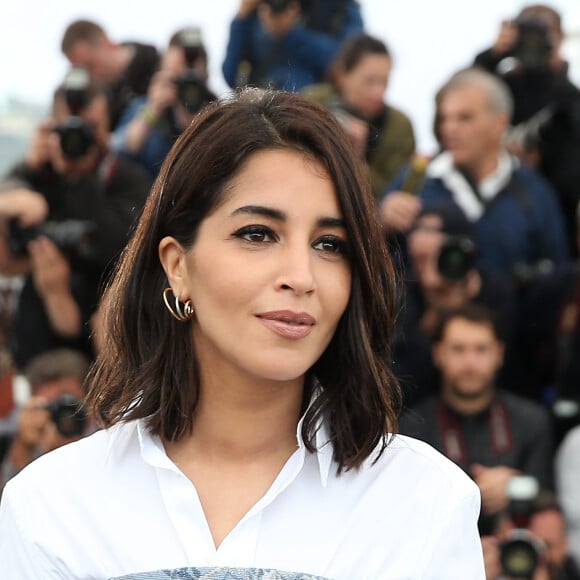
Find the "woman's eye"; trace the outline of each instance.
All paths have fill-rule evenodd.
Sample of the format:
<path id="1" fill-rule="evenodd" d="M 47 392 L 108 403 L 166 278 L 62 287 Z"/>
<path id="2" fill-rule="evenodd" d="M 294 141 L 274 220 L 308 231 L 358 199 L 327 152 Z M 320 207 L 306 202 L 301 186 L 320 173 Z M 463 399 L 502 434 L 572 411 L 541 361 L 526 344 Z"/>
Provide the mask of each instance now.
<path id="1" fill-rule="evenodd" d="M 313 248 L 329 254 L 347 255 L 348 249 L 347 243 L 343 239 L 333 236 L 326 236 L 316 241 L 313 245 Z"/>
<path id="2" fill-rule="evenodd" d="M 254 244 L 267 243 L 275 241 L 275 234 L 268 228 L 261 226 L 247 226 L 235 232 L 234 236 Z"/>

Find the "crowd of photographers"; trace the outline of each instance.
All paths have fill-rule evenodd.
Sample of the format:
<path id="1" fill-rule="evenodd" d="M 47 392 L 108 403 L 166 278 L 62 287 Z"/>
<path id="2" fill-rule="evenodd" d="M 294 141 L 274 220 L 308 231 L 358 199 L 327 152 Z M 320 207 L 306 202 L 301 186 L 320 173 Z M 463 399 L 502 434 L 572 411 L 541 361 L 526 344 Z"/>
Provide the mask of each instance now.
<path id="1" fill-rule="evenodd" d="M 222 72 L 231 89 L 246 85 L 297 91 L 328 108 L 342 125 L 362 163 L 367 165 L 380 218 L 403 282 L 393 358 L 406 403 L 400 432 L 425 439 L 458 464 L 478 483 L 482 494 L 481 532 L 488 578 L 580 579 L 580 515 L 577 486 L 580 476 L 580 93 L 570 80 L 560 52 L 563 36 L 560 15 L 547 5 L 530 5 L 502 25 L 493 46 L 475 57 L 466 54 L 466 67 L 440 83 L 433 129 L 440 149 L 428 158 L 416 155 L 412 119 L 385 100 L 393 59 L 385 41 L 366 34 L 359 4 L 353 0 L 242 0 L 233 17 Z M 0 391 L 0 484 L 41 454 L 95 430 L 79 408 L 84 375 L 101 342 L 100 315 L 104 282 L 126 241 L 167 152 L 200 108 L 218 97 L 208 88 L 208 54 L 201 29 L 190 27 L 176 31 L 162 50 L 143 43 L 114 41 L 97 23 L 80 19 L 67 26 L 60 48 L 72 67 L 55 91 L 50 115 L 35 131 L 27 156 L 0 180 L 0 272 L 1 276 Z"/>

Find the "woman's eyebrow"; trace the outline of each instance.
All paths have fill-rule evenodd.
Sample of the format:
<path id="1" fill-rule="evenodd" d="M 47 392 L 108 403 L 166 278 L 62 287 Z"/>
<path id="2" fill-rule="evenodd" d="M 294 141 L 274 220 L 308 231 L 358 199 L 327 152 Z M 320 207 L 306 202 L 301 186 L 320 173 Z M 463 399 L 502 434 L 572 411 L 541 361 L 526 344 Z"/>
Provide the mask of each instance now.
<path id="1" fill-rule="evenodd" d="M 248 205 L 235 209 L 230 215 L 232 216 L 241 215 L 258 215 L 284 222 L 287 220 L 287 215 L 282 211 L 266 206 L 252 205 Z M 317 227 L 346 228 L 345 219 L 334 217 L 322 217 L 317 220 Z"/>
<path id="2" fill-rule="evenodd" d="M 250 214 L 259 215 L 271 218 L 280 221 L 286 221 L 287 217 L 286 214 L 279 210 L 264 206 L 252 205 L 247 205 L 236 209 L 229 215 L 233 216 L 243 214 Z"/>

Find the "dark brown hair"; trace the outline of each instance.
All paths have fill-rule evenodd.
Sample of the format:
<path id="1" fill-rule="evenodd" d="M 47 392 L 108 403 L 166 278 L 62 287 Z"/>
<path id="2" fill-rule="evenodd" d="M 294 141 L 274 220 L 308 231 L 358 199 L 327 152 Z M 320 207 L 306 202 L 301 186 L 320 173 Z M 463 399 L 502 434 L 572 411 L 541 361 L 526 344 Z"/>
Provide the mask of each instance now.
<path id="1" fill-rule="evenodd" d="M 61 50 L 63 54 L 67 55 L 74 47 L 79 42 L 86 42 L 94 45 L 107 36 L 104 30 L 98 23 L 88 20 L 76 20 L 69 24 L 65 30 L 61 42 Z"/>
<path id="2" fill-rule="evenodd" d="M 391 54 L 385 43 L 378 39 L 367 34 L 359 34 L 350 37 L 341 45 L 329 69 L 329 79 L 334 82 L 338 74 L 352 71 L 366 55 L 372 54 L 381 55 L 391 58 Z"/>
<path id="3" fill-rule="evenodd" d="M 306 384 L 312 384 L 315 376 L 321 385 L 320 394 L 308 408 L 301 431 L 308 450 L 314 451 L 316 429 L 322 416 L 328 421 L 339 471 L 359 466 L 379 445 L 381 453 L 389 441 L 385 434 L 396 431 L 401 404 L 400 388 L 390 369 L 390 341 L 393 334 L 395 299 L 395 275 L 379 225 L 367 176 L 338 123 L 325 109 L 295 94 L 248 89 L 235 96 L 206 106 L 178 140 L 163 164 L 135 232 L 123 254 L 106 293 L 105 323 L 107 342 L 90 374 L 88 404 L 100 425 L 109 426 L 120 421 L 146 417 L 149 431 L 175 441 L 191 430 L 199 393 L 199 374 L 190 326 L 173 319 L 163 306 L 162 293 L 168 282 L 158 256 L 158 244 L 164 236 L 172 236 L 187 249 L 193 246 L 200 223 L 217 208 L 227 194 L 228 185 L 251 155 L 259 151 L 278 149 L 299 150 L 324 164 L 335 186 L 349 238 L 352 284 L 350 299 L 329 346 L 309 372 Z"/>
<path id="4" fill-rule="evenodd" d="M 470 302 L 463 306 L 455 309 L 442 310 L 433 337 L 433 342 L 440 342 L 444 339 L 445 332 L 449 324 L 454 320 L 459 318 L 470 322 L 487 326 L 491 329 L 494 335 L 497 340 L 502 340 L 502 335 L 498 319 L 495 313 L 488 307 L 480 303 Z"/>

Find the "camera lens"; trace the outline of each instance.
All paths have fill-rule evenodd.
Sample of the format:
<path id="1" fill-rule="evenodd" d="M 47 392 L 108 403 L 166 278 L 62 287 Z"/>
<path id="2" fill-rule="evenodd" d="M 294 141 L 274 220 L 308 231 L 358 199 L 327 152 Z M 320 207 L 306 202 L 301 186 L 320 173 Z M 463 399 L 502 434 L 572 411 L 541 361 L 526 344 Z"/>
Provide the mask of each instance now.
<path id="1" fill-rule="evenodd" d="M 55 130 L 59 134 L 61 150 L 66 157 L 70 159 L 77 159 L 82 157 L 87 154 L 90 148 L 95 142 L 94 132 L 91 126 L 82 119 L 78 117 L 70 117 L 66 122 L 58 126 Z"/>
<path id="2" fill-rule="evenodd" d="M 438 270 L 441 275 L 448 280 L 457 281 L 464 279 L 469 270 L 473 268 L 475 260 L 475 244 L 468 238 L 459 236 L 455 237 L 452 236 L 447 239 L 442 246 L 437 263 Z"/>
<path id="3" fill-rule="evenodd" d="M 524 578 L 531 578 L 539 560 L 539 556 L 537 548 L 528 540 L 521 538 L 511 540 L 506 542 L 501 546 L 500 553 L 500 558 L 503 570 L 509 577 Z"/>
<path id="4" fill-rule="evenodd" d="M 48 405 L 52 420 L 56 426 L 59 433 L 65 437 L 81 436 L 84 432 L 86 423 L 86 413 L 82 407 L 82 402 L 69 394 L 64 394 L 52 403 Z"/>

